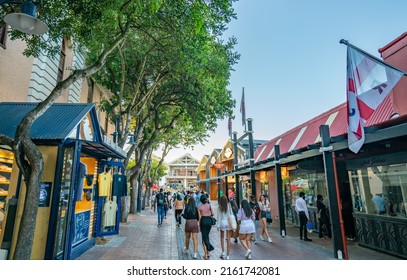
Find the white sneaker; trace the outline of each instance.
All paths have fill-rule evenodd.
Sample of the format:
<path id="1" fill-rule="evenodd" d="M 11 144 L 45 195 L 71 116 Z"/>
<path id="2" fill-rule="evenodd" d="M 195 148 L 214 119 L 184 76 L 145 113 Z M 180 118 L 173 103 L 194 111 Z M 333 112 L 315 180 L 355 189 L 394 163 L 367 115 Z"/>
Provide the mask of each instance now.
<path id="1" fill-rule="evenodd" d="M 183 252 L 186 253 L 189 251 L 185 248 L 187 247 L 183 247 Z"/>
<path id="2" fill-rule="evenodd" d="M 230 260 L 230 256 L 226 256 L 226 260 Z"/>
<path id="3" fill-rule="evenodd" d="M 270 236 L 268 239 L 268 242 L 272 243 L 272 238 Z"/>
<path id="4" fill-rule="evenodd" d="M 252 260 L 251 251 L 247 257 L 248 260 L 251 260 L 251 258 Z"/>
<path id="5" fill-rule="evenodd" d="M 260 238 L 263 242 L 264 240 L 264 239 L 263 235 L 260 235 Z"/>
<path id="6" fill-rule="evenodd" d="M 221 253 L 220 258 L 224 259 L 226 255 L 223 251 L 222 254 Z"/>
<path id="7" fill-rule="evenodd" d="M 245 254 L 245 255 L 243 256 L 247 258 L 251 253 L 251 251 L 252 250 L 248 249 Z"/>
<path id="8" fill-rule="evenodd" d="M 197 259 L 197 253 L 194 253 L 193 255 L 193 259 Z"/>

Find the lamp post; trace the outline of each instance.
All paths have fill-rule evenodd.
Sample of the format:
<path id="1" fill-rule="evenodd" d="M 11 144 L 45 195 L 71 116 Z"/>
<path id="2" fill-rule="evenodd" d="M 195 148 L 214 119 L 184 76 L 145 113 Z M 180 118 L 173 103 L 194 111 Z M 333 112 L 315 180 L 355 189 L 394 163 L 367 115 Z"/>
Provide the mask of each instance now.
<path id="1" fill-rule="evenodd" d="M 47 32 L 49 28 L 46 24 L 36 18 L 36 5 L 41 4 L 41 0 L 36 2 L 32 1 L 20 1 L 0 0 L 0 5 L 12 4 L 15 5 L 20 5 L 21 13 L 14 13 L 8 14 L 4 17 L 4 21 L 12 27 L 12 28 L 24 33 L 31 35 L 41 35 Z"/>

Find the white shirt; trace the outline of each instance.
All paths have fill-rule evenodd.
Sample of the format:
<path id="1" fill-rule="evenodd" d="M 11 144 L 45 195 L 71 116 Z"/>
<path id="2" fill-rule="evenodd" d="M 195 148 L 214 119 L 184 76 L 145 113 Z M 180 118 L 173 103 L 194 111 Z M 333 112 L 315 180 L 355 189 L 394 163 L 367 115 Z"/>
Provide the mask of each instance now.
<path id="1" fill-rule="evenodd" d="M 267 200 L 266 200 L 264 205 L 263 203 L 259 201 L 258 203 L 261 211 L 269 212 L 270 211 L 269 206 L 269 201 Z"/>
<path id="2" fill-rule="evenodd" d="M 306 205 L 306 201 L 301 197 L 298 197 L 296 200 L 295 205 L 295 209 L 298 214 L 300 211 L 304 211 L 306 215 L 307 218 L 309 218 L 309 213 Z"/>

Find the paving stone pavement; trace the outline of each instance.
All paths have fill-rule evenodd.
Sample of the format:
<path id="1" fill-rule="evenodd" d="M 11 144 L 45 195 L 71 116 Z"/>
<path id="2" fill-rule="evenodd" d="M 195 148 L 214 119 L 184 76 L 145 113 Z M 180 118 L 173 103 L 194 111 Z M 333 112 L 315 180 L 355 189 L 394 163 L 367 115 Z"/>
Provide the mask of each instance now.
<path id="1" fill-rule="evenodd" d="M 191 238 L 188 252 L 184 253 L 182 249 L 185 245 L 184 224 L 177 228 L 173 210 L 169 210 L 161 228 L 157 226 L 158 221 L 156 212 L 151 212 L 148 207 L 138 213 L 129 215 L 127 223 L 121 223 L 118 235 L 106 236 L 106 244 L 96 245 L 77 258 L 77 260 L 192 260 L 193 253 L 192 238 Z M 308 236 L 314 240 L 311 242 L 304 242 L 298 238 L 298 228 L 287 224 L 287 235 L 283 237 L 279 235 L 279 222 L 274 221 L 269 228 L 273 242 L 259 241 L 253 245 L 252 254 L 252 260 L 335 260 L 331 239 L 318 238 L 318 233 L 312 233 Z M 348 243 L 349 260 L 400 260 L 398 258 L 362 247 L 354 243 Z M 221 250 L 219 231 L 214 226 L 210 233 L 210 240 L 215 249 L 210 254 L 210 260 L 220 260 Z M 240 242 L 234 243 L 232 237 L 231 246 L 231 260 L 244 260 L 245 251 Z M 201 234 L 198 234 L 198 259 L 202 259 L 203 253 Z M 217 201 L 211 202 L 216 212 Z"/>

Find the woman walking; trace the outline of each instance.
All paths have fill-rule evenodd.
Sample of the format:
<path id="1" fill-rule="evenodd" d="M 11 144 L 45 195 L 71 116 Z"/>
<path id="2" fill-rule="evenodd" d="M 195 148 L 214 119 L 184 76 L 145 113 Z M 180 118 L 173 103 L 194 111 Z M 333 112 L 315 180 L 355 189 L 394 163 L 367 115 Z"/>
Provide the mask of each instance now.
<path id="1" fill-rule="evenodd" d="M 252 243 L 251 238 L 253 233 L 255 233 L 255 224 L 254 226 L 255 215 L 248 202 L 246 199 L 243 199 L 241 204 L 241 208 L 239 210 L 237 215 L 238 221 L 239 223 L 240 221 L 239 237 L 242 245 L 246 250 L 245 256 L 249 261 L 251 258 L 252 250 Z"/>
<path id="2" fill-rule="evenodd" d="M 184 208 L 184 201 L 182 199 L 180 194 L 177 194 L 174 203 L 175 214 L 176 224 L 177 222 L 176 226 L 179 227 L 181 224 L 181 214 Z"/>
<path id="3" fill-rule="evenodd" d="M 269 212 L 270 215 L 270 207 L 269 202 L 265 195 L 261 195 L 258 202 L 260 210 L 260 223 L 262 227 L 260 238 L 261 240 L 265 240 L 264 239 L 263 235 L 265 235 L 268 241 L 269 242 L 270 242 L 271 244 L 272 240 L 268 232 L 267 225 L 266 213 Z"/>
<path id="4" fill-rule="evenodd" d="M 236 222 L 237 220 L 237 214 L 239 209 L 235 201 L 236 200 L 230 200 L 230 204 L 232 209 L 233 215 L 235 216 Z M 238 242 L 239 232 L 239 224 L 237 224 L 237 227 L 235 231 L 233 231 L 232 235 L 234 239 L 234 243 L 236 243 Z"/>
<path id="5" fill-rule="evenodd" d="M 213 210 L 208 202 L 208 198 L 206 194 L 202 195 L 201 194 L 200 200 L 202 204 L 198 207 L 198 209 L 199 223 L 202 235 L 202 242 L 205 255 L 204 255 L 203 259 L 208 260 L 209 258 L 209 252 L 213 250 L 214 250 L 214 248 L 211 244 L 209 239 L 209 235 L 212 225 L 212 220 L 211 218 L 214 214 Z"/>
<path id="6" fill-rule="evenodd" d="M 220 200 L 217 213 L 217 222 L 218 220 L 217 228 L 219 232 L 220 230 L 220 240 L 222 251 L 220 258 L 228 260 L 230 259 L 230 250 L 231 246 L 230 241 L 232 233 L 232 229 L 229 224 L 229 215 L 233 215 L 231 207 L 228 201 L 228 198 L 224 195 L 223 195 Z M 225 233 L 226 233 L 227 255 L 225 253 L 224 243 L 225 239 Z"/>
<path id="7" fill-rule="evenodd" d="M 185 220 L 186 220 L 185 225 L 185 235 L 186 239 L 185 242 L 184 253 L 188 252 L 190 238 L 192 234 L 192 236 L 194 251 L 193 258 L 197 260 L 198 250 L 198 238 L 197 236 L 199 231 L 198 216 L 198 209 L 197 211 L 195 200 L 190 198 L 189 200 L 188 198 L 184 211 L 182 215 Z"/>

